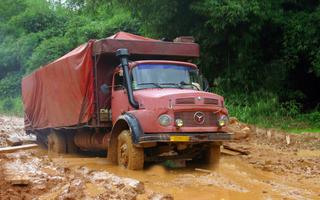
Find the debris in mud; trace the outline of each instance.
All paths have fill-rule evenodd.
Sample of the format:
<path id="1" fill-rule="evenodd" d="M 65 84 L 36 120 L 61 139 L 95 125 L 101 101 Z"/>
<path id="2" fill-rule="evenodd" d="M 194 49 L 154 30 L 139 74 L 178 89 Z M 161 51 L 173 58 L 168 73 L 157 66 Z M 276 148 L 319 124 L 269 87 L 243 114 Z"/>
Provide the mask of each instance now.
<path id="1" fill-rule="evenodd" d="M 24 144 L 29 144 L 36 143 L 36 136 L 31 134 L 30 135 L 22 136 L 19 137 L 15 136 L 10 136 L 6 139 L 8 146 L 18 146 Z"/>
<path id="2" fill-rule="evenodd" d="M 20 138 L 21 137 L 26 136 L 24 129 L 24 119 L 22 118 L 16 117 L 0 116 L 0 147 L 10 146 L 7 141 L 10 137 Z"/>
<path id="3" fill-rule="evenodd" d="M 36 150 L 29 150 L 24 152 L 21 151 L 13 153 L 4 154 L 0 155 L 0 193 L 1 199 L 67 199 L 134 199 L 139 195 L 145 193 L 144 184 L 137 180 L 129 178 L 122 178 L 105 171 L 94 171 L 84 167 L 80 167 L 76 169 L 67 168 L 52 162 L 48 156 L 44 155 L 40 156 L 35 153 Z"/>
<path id="4" fill-rule="evenodd" d="M 195 168 L 195 171 L 197 171 L 205 173 L 210 173 L 208 174 L 213 173 L 213 171 L 205 169 L 197 168 Z"/>
<path id="5" fill-rule="evenodd" d="M 32 149 L 38 147 L 38 145 L 36 144 L 26 144 L 28 145 L 24 145 L 9 147 L 4 147 L 0 148 L 0 153 L 9 153 L 14 152 L 20 150 Z"/>
<path id="6" fill-rule="evenodd" d="M 6 140 L 7 144 L 10 146 L 16 146 L 24 144 L 23 143 L 23 142 L 20 138 L 16 137 L 8 137 Z"/>
<path id="7" fill-rule="evenodd" d="M 172 200 L 174 199 L 172 195 L 166 194 L 156 193 L 155 192 L 151 193 L 149 196 L 148 194 L 148 199 L 153 200 Z"/>
<path id="8" fill-rule="evenodd" d="M 231 117 L 229 122 L 228 129 L 229 132 L 234 134 L 234 138 L 236 139 L 240 139 L 242 140 L 249 137 L 251 132 L 251 130 L 249 126 L 243 123 L 240 123 L 236 118 L 232 117 Z"/>
<path id="9" fill-rule="evenodd" d="M 129 187 L 124 190 L 128 190 L 133 189 L 134 193 L 141 194 L 145 192 L 144 189 L 144 184 L 141 182 L 137 180 L 128 178 L 121 178 L 112 174 L 108 172 L 102 171 L 90 171 L 86 168 L 82 167 L 75 171 L 81 173 L 83 177 L 87 178 L 90 182 L 96 185 L 102 185 L 106 188 L 104 189 L 115 187 L 122 188 Z"/>
<path id="10" fill-rule="evenodd" d="M 25 176 L 13 176 L 11 177 L 6 179 L 6 181 L 10 183 L 11 185 L 26 186 L 30 184 L 30 178 Z"/>
<path id="11" fill-rule="evenodd" d="M 286 133 L 272 129 L 266 129 L 250 126 L 250 130 L 249 137 L 245 140 L 224 143 L 224 148 L 231 149 L 235 149 L 236 151 L 250 153 L 250 155 L 241 155 L 242 158 L 252 165 L 265 171 L 273 172 L 281 174 L 295 174 L 297 175 L 302 174 L 306 177 L 311 178 L 320 177 L 320 156 L 311 156 L 316 152 L 320 151 L 320 133 L 310 134 L 312 133 L 299 135 Z M 231 120 L 231 121 L 231 126 L 241 132 L 242 127 L 249 127 L 235 119 Z M 302 150 L 307 150 L 311 151 L 303 156 L 296 156 Z"/>
<path id="12" fill-rule="evenodd" d="M 223 149 L 228 150 L 234 152 L 239 154 L 237 155 L 242 155 L 240 154 L 244 155 L 248 155 L 251 153 L 247 150 L 241 149 L 232 147 L 227 145 L 223 145 Z"/>

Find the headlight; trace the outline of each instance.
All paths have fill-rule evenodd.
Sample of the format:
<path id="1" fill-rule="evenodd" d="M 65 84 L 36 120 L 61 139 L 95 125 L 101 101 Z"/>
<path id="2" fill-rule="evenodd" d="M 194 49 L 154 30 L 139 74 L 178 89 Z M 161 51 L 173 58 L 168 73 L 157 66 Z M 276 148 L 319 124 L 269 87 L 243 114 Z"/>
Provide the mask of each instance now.
<path id="1" fill-rule="evenodd" d="M 176 118 L 175 123 L 177 127 L 182 127 L 183 125 L 183 120 L 181 119 L 177 119 Z"/>
<path id="2" fill-rule="evenodd" d="M 228 124 L 229 120 L 228 116 L 224 115 L 223 115 L 218 119 L 217 124 L 220 128 L 221 127 L 226 126 Z"/>
<path id="3" fill-rule="evenodd" d="M 171 122 L 171 117 L 168 115 L 164 114 L 160 116 L 158 120 L 159 120 L 159 124 L 163 126 L 169 126 Z"/>

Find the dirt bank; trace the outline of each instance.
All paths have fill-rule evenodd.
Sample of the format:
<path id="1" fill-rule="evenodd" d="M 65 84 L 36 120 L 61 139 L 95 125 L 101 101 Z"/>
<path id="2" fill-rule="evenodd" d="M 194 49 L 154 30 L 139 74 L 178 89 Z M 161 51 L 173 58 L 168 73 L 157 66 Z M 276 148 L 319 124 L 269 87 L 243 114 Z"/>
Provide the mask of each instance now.
<path id="1" fill-rule="evenodd" d="M 288 175 L 299 175 L 314 181 L 315 182 L 320 181 L 320 133 L 292 134 L 272 129 L 264 129 L 251 126 L 250 127 L 249 137 L 244 140 L 226 143 L 228 145 L 232 147 L 249 153 L 250 154 L 241 156 L 242 159 L 252 165 L 265 171 L 270 171 L 279 174 Z M 242 127 L 247 125 L 234 120 L 234 123 L 230 125 L 235 129 L 234 127 Z"/>

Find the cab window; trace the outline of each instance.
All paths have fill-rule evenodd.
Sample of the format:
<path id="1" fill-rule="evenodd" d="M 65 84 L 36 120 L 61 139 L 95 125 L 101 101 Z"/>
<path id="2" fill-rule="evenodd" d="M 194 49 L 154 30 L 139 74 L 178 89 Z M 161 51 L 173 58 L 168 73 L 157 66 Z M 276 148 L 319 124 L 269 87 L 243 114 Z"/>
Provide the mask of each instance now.
<path id="1" fill-rule="evenodd" d="M 114 90 L 122 90 L 124 89 L 123 76 L 120 76 L 120 73 L 116 73 L 114 77 Z"/>

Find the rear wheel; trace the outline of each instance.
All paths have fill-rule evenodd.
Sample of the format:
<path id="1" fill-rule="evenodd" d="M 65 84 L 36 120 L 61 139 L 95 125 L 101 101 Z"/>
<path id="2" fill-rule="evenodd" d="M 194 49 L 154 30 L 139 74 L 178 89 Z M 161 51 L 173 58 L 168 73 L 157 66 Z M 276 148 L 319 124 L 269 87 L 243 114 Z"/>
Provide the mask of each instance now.
<path id="1" fill-rule="evenodd" d="M 143 169 L 144 161 L 144 149 L 142 148 L 138 148 L 133 145 L 131 134 L 129 130 L 124 130 L 119 134 L 118 139 L 117 156 L 118 154 L 118 165 L 119 165 L 131 170 L 139 170 Z"/>
<path id="2" fill-rule="evenodd" d="M 208 164 L 212 167 L 217 168 L 219 166 L 220 156 L 221 155 L 220 148 L 221 145 L 219 144 L 210 144 L 208 148 L 203 151 L 202 155 L 203 159 L 203 163 Z"/>
<path id="3" fill-rule="evenodd" d="M 36 134 L 36 142 L 39 146 L 40 147 L 44 149 L 48 149 L 48 134 L 44 132 L 39 132 L 37 133 Z"/>
<path id="4" fill-rule="evenodd" d="M 64 135 L 63 134 L 53 130 L 48 136 L 48 152 L 51 153 L 66 153 L 66 139 Z"/>
<path id="5" fill-rule="evenodd" d="M 73 154 L 78 152 L 78 147 L 75 145 L 74 140 L 74 135 L 76 134 L 72 133 L 67 133 L 66 136 L 66 149 L 67 153 Z"/>

